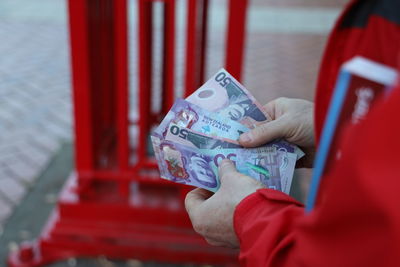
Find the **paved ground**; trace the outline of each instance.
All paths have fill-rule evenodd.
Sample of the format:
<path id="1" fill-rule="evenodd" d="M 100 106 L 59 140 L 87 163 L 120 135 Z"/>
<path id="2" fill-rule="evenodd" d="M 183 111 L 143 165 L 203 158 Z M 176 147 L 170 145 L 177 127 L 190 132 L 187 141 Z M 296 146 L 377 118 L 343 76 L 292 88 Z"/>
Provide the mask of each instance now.
<path id="1" fill-rule="evenodd" d="M 0 72 L 0 235 L 8 219 L 18 207 L 26 194 L 36 187 L 37 181 L 63 143 L 73 141 L 71 135 L 72 107 L 71 102 L 67 18 L 64 0 L 1 0 L 0 5 Z M 319 61 L 326 39 L 327 34 L 345 0 L 266 0 L 252 0 L 250 9 L 247 41 L 244 83 L 253 93 L 260 102 L 264 103 L 279 96 L 297 97 L 312 99 Z M 207 72 L 209 76 L 223 65 L 223 41 L 226 15 L 225 8 L 226 1 L 211 1 L 210 33 L 209 38 Z M 136 82 L 135 53 L 136 20 L 135 13 L 135 1 L 130 1 L 131 51 L 131 84 L 133 89 Z M 178 51 L 182 51 L 184 44 L 185 0 L 177 0 L 179 9 L 178 14 L 178 30 L 182 33 L 178 38 Z M 55 198 L 50 192 L 46 198 L 50 201 Z M 134 89 L 131 103 L 135 103 Z M 178 88 L 183 83 L 178 81 Z"/>
<path id="2" fill-rule="evenodd" d="M 52 209 L 55 203 L 56 197 L 67 176 L 69 175 L 73 164 L 72 151 L 72 147 L 71 143 L 64 143 L 57 152 L 53 156 L 46 169 L 40 176 L 32 189 L 27 194 L 22 202 L 14 210 L 12 215 L 9 219 L 7 225 L 6 230 L 0 238 L 0 259 L 5 259 L 9 251 L 17 248 L 18 244 L 25 241 L 29 241 L 38 236 Z M 90 259 L 78 258 L 80 259 L 71 258 L 67 260 L 51 264 L 47 267 L 73 267 L 77 266 L 92 267 L 197 267 L 193 264 L 179 265 L 155 262 L 142 262 L 135 259 L 131 259 L 124 261 L 113 261 L 103 257 Z M 0 261 L 0 267 L 5 266 L 4 261 Z M 202 266 L 205 267 L 213 267 L 211 266 Z"/>
<path id="3" fill-rule="evenodd" d="M 52 156 L 59 148 L 62 140 L 71 140 L 71 111 L 67 32 L 65 21 L 65 9 L 62 1 L 17 1 L 0 1 L 0 68 L 0 213 L 0 225 L 1 227 L 29 189 L 34 185 L 35 179 L 45 168 Z"/>

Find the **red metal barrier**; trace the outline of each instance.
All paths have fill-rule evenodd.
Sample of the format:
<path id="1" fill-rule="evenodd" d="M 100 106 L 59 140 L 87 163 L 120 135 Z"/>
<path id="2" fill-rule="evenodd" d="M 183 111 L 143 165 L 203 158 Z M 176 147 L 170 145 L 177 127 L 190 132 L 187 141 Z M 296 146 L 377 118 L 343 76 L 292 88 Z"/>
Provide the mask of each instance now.
<path id="1" fill-rule="evenodd" d="M 38 239 L 33 242 L 22 244 L 19 250 L 10 254 L 8 264 L 15 267 L 41 266 L 51 262 L 71 257 L 104 255 L 112 258 L 127 259 L 131 258 L 176 263 L 204 263 L 231 266 L 237 266 L 236 252 L 227 249 L 211 247 L 193 231 L 183 205 L 183 200 L 188 188 L 159 179 L 156 162 L 148 151 L 149 131 L 166 113 L 174 101 L 175 53 L 175 0 L 163 0 L 163 44 L 162 73 L 152 73 L 153 0 L 138 0 L 138 62 L 139 78 L 138 91 L 139 105 L 137 122 L 129 120 L 127 1 L 97 0 L 70 0 L 69 4 L 75 123 L 75 162 L 76 170 L 67 181 L 62 191 L 57 205 Z M 195 90 L 204 80 L 208 7 L 208 0 L 188 0 L 186 63 L 185 76 L 186 95 Z M 240 79 L 241 72 L 247 0 L 230 0 L 226 56 L 226 68 Z M 151 110 L 153 75 L 162 75 L 162 106 L 157 114 Z M 133 145 L 129 135 L 129 127 L 137 127 L 138 134 Z"/>

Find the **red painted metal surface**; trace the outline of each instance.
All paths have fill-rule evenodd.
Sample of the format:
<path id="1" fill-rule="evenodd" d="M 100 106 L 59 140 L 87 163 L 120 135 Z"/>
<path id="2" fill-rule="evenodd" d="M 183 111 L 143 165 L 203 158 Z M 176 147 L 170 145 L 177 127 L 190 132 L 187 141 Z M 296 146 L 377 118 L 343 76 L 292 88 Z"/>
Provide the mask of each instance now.
<path id="1" fill-rule="evenodd" d="M 215 264 L 229 266 L 237 266 L 236 252 L 227 249 L 211 247 L 198 235 L 194 232 L 184 207 L 184 198 L 189 188 L 159 178 L 156 162 L 149 150 L 149 132 L 167 112 L 173 103 L 175 95 L 175 34 L 176 4 L 174 0 L 161 1 L 163 10 L 162 73 L 153 73 L 153 7 L 155 0 L 137 0 L 138 36 L 138 119 L 130 122 L 129 90 L 127 0 L 69 0 L 70 27 L 74 101 L 75 133 L 75 170 L 63 188 L 57 205 L 38 239 L 21 245 L 19 250 L 10 254 L 7 264 L 14 267 L 33 267 L 72 257 L 104 255 L 113 258 L 126 259 L 130 258 L 175 263 Z M 208 0 L 187 0 L 187 31 L 185 69 L 185 96 L 194 91 L 204 81 L 208 8 Z M 244 28 L 247 1 L 230 0 L 227 43 L 226 68 L 240 77 L 243 56 Z M 151 108 L 154 97 L 154 87 L 152 83 L 154 75 L 162 75 L 161 106 L 157 113 Z M 136 128 L 137 135 L 129 136 L 129 129 Z"/>
<path id="2" fill-rule="evenodd" d="M 172 0 L 164 2 L 164 38 L 163 55 L 163 59 L 162 63 L 164 66 L 163 70 L 162 103 L 162 114 L 166 114 L 173 104 L 175 97 L 174 83 L 175 71 L 175 32 L 175 1 Z"/>
<path id="3" fill-rule="evenodd" d="M 186 52 L 185 84 L 185 96 L 188 96 L 192 93 L 202 84 L 204 79 L 205 65 L 206 42 L 207 24 L 207 20 L 208 0 L 188 0 L 187 3 L 188 7 L 187 18 L 187 29 Z"/>
<path id="4" fill-rule="evenodd" d="M 242 73 L 244 56 L 245 32 L 246 34 L 246 22 L 245 24 L 247 14 L 246 10 L 248 5 L 248 0 L 229 0 L 229 11 L 227 35 L 226 48 L 225 61 L 227 71 L 240 81 L 242 77 Z"/>

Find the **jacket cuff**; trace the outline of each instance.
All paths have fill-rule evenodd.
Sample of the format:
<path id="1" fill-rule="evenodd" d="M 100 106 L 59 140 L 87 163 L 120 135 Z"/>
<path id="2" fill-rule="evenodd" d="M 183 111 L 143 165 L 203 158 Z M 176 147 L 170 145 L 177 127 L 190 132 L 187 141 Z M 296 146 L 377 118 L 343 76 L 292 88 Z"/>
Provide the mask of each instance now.
<path id="1" fill-rule="evenodd" d="M 260 189 L 243 199 L 237 206 L 234 213 L 234 228 L 237 236 L 241 236 L 243 226 L 246 222 L 247 218 L 255 218 L 252 214 L 256 213 L 260 213 L 261 209 L 263 214 L 272 214 L 278 211 L 287 206 L 292 205 L 300 207 L 303 207 L 304 205 L 288 195 L 282 192 L 276 190 L 270 189 Z"/>

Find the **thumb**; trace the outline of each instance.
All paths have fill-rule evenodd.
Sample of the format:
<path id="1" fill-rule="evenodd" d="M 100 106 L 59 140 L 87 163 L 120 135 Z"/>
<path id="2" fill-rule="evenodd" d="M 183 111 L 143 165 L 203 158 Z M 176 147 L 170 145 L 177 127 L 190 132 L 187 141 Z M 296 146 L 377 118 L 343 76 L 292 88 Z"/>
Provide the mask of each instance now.
<path id="1" fill-rule="evenodd" d="M 196 188 L 188 193 L 186 196 L 185 201 L 185 205 L 186 209 L 189 214 L 203 203 L 210 197 L 211 197 L 213 193 L 204 189 L 200 188 Z"/>
<path id="2" fill-rule="evenodd" d="M 228 160 L 229 159 L 225 159 L 221 161 L 219 167 L 219 177 L 222 185 L 224 178 L 231 175 L 237 173 L 236 167 L 235 166 L 232 161 Z"/>
<path id="3" fill-rule="evenodd" d="M 276 139 L 285 137 L 288 130 L 288 126 L 283 116 L 273 121 L 266 122 L 258 126 L 250 131 L 243 134 L 239 137 L 239 142 L 242 146 L 247 147 L 256 147 L 272 141 Z"/>

